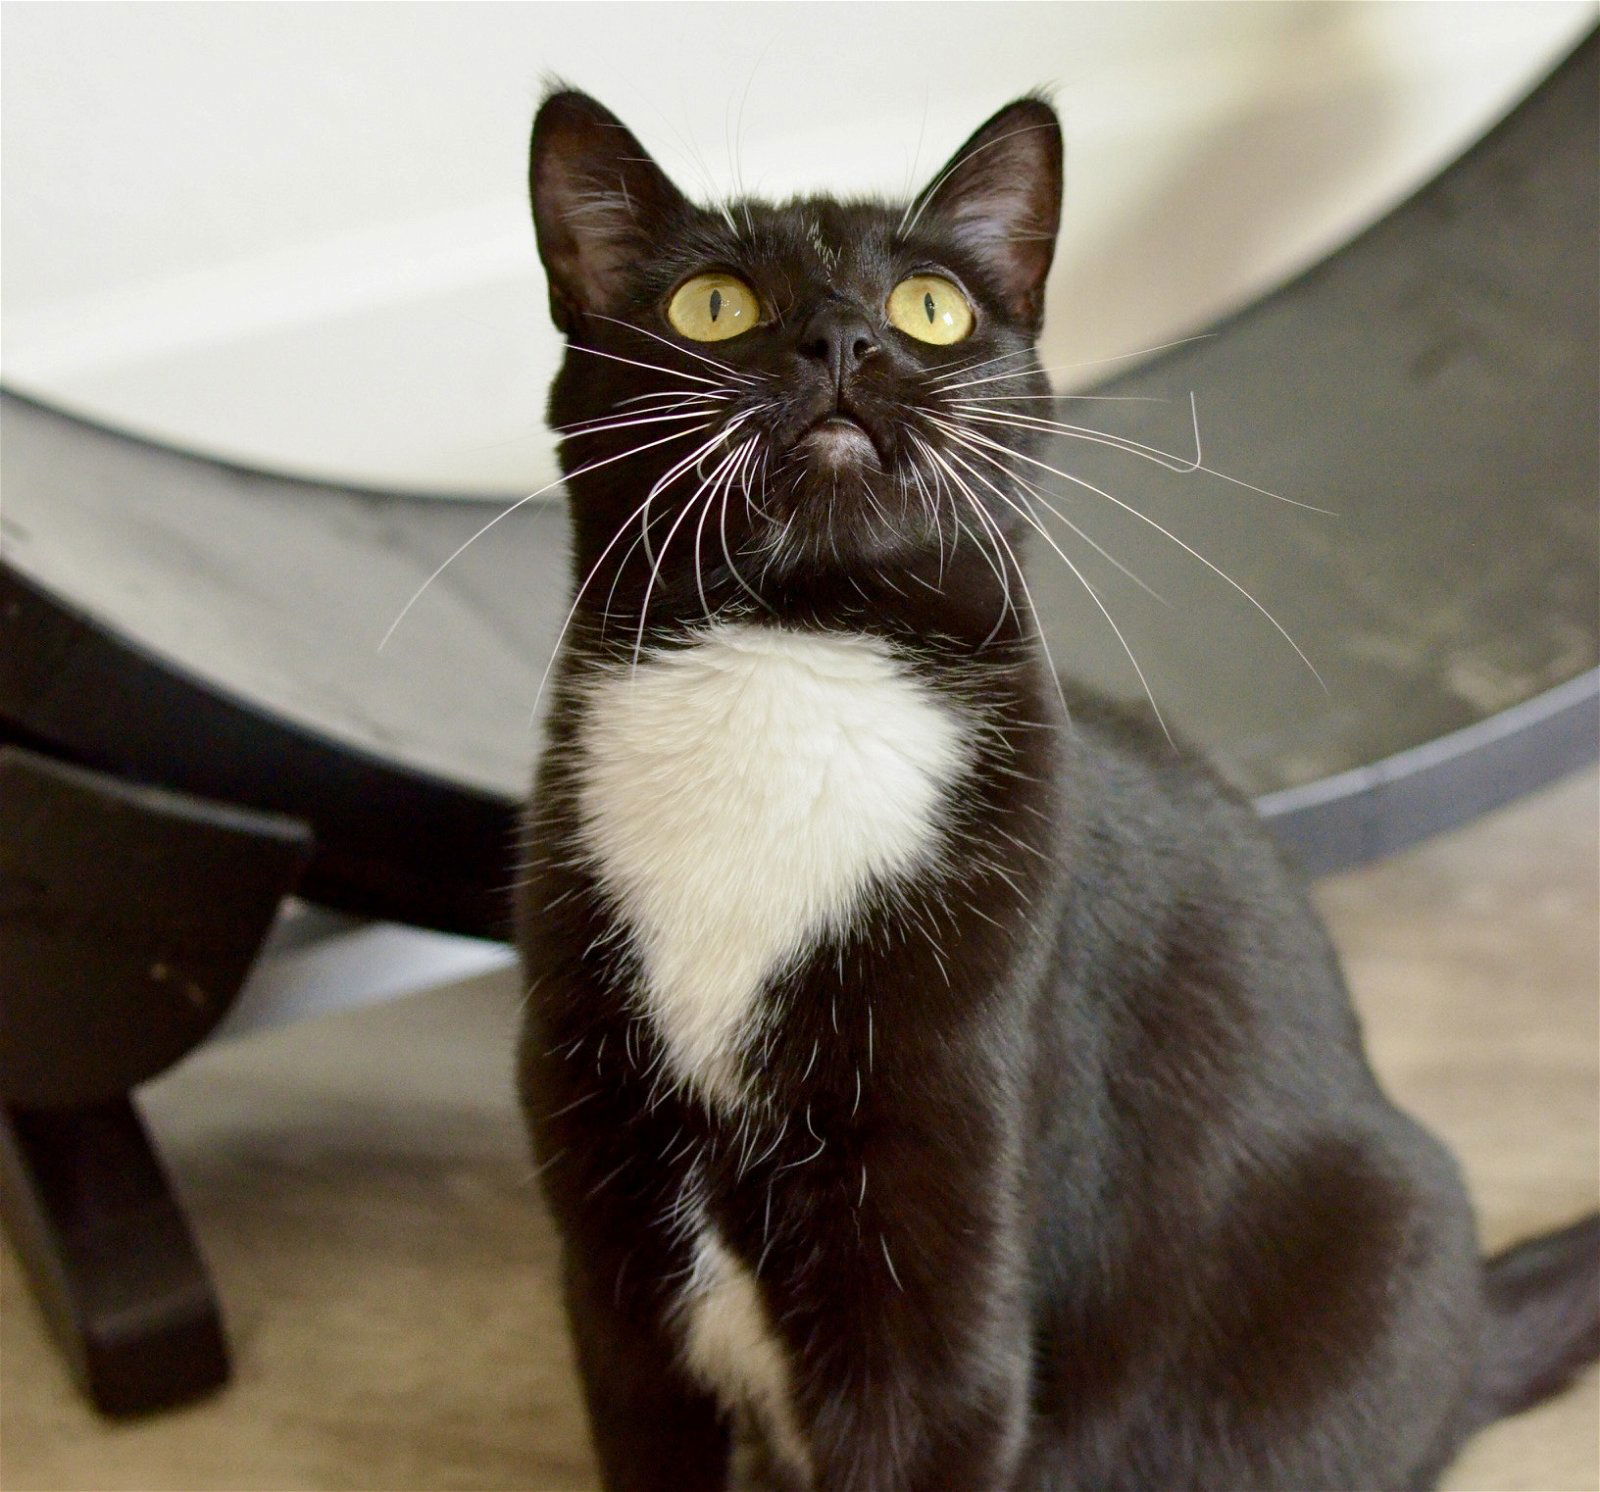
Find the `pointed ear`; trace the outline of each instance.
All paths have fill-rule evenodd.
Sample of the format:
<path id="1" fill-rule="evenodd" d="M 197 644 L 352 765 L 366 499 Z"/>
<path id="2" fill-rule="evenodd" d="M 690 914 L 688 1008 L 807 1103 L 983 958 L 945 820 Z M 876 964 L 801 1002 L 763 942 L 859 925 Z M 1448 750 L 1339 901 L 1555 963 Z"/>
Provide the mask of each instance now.
<path id="1" fill-rule="evenodd" d="M 559 330 L 568 331 L 574 318 L 588 312 L 616 314 L 628 267 L 650 240 L 694 209 L 618 119 L 586 93 L 562 89 L 546 97 L 534 121 L 530 155 L 530 188 L 539 253 L 548 276 L 552 316 Z"/>
<path id="2" fill-rule="evenodd" d="M 1003 108 L 973 134 L 916 199 L 908 223 L 937 220 L 986 266 L 999 293 L 1017 319 L 1037 331 L 1042 321 L 1045 280 L 1052 261 L 1061 210 L 1063 144 L 1056 112 L 1042 99 L 1027 96 Z"/>

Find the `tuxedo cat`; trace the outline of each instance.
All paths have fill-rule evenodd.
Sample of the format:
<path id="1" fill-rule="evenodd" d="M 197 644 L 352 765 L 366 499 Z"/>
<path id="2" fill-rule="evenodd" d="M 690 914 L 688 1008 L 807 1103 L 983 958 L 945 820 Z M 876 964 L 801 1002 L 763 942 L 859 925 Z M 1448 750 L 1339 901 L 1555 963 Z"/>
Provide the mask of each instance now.
<path id="1" fill-rule="evenodd" d="M 992 117 L 907 207 L 820 198 L 692 206 L 614 116 L 580 92 L 556 91 L 535 120 L 530 177 L 539 248 L 567 353 L 549 400 L 571 503 L 574 603 L 552 671 L 548 738 L 529 811 L 519 930 L 530 990 L 521 1079 L 544 1188 L 562 1235 L 566 1300 L 607 1488 L 1142 1492 L 1426 1488 L 1474 1428 L 1556 1391 L 1600 1346 L 1600 1217 L 1483 1262 L 1456 1163 L 1376 1087 L 1330 944 L 1246 802 L 1134 712 L 1055 679 L 1014 550 L 1030 523 L 1030 466 L 1049 389 L 1033 352 L 1060 213 L 1062 143 L 1053 110 L 1027 97 Z"/>

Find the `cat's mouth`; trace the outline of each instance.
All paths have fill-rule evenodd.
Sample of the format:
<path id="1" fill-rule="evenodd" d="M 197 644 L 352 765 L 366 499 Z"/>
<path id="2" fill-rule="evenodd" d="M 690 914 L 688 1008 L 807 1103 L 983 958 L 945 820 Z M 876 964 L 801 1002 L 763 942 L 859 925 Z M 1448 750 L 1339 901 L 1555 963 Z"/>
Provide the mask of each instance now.
<path id="1" fill-rule="evenodd" d="M 836 472 L 866 468 L 883 469 L 884 464 L 875 442 L 865 427 L 851 416 L 835 410 L 811 425 L 797 443 L 796 449 L 804 457 L 825 471 Z"/>

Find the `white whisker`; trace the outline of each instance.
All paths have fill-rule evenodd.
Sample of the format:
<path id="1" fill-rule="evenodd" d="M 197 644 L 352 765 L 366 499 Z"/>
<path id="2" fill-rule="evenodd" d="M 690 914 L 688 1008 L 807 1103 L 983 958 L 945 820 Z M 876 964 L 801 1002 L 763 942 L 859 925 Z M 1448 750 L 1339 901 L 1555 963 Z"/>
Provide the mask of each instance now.
<path id="1" fill-rule="evenodd" d="M 717 497 L 718 488 L 714 484 L 702 504 L 694 535 L 694 559 L 696 587 L 706 621 L 709 625 L 713 620 L 703 581 L 702 546 L 705 522 Z M 738 459 L 729 471 L 726 480 L 720 484 L 725 504 L 727 493 L 735 482 L 741 479 L 744 467 L 758 444 L 758 438 L 752 435 L 737 450 Z"/>
<path id="2" fill-rule="evenodd" d="M 529 718 L 530 725 L 537 716 L 538 707 L 564 640 L 584 596 L 610 552 L 631 528 L 633 520 L 651 500 L 648 496 L 628 517 L 604 547 L 577 590 L 553 646 L 535 695 Z"/>
<path id="3" fill-rule="evenodd" d="M 660 565 L 676 533 L 692 512 L 695 504 L 709 483 L 714 483 L 725 469 L 737 458 L 740 447 L 725 454 L 717 466 L 685 504 L 683 510 L 672 524 L 662 545 L 660 553 L 654 557 L 639 613 L 639 619 L 632 652 L 632 669 L 636 672 L 641 653 L 647 622 L 649 602 L 660 573 Z"/>
<path id="4" fill-rule="evenodd" d="M 626 534 L 631 531 L 634 519 L 642 515 L 671 479 L 671 474 L 657 481 L 642 501 L 622 523 L 604 547 L 579 586 L 561 626 L 541 678 L 530 713 L 530 724 L 537 715 L 537 710 L 566 636 L 588 589 L 599 572 L 607 557 Z M 604 613 L 609 613 L 617 582 L 627 558 L 640 541 L 636 539 L 625 555 L 608 595 Z M 681 472 L 688 463 L 680 461 L 673 469 L 674 473 Z M 717 432 L 708 445 L 727 434 L 725 429 Z"/>
<path id="5" fill-rule="evenodd" d="M 1116 569 L 1153 599 L 1165 606 L 1171 604 L 1127 566 L 1113 555 L 1051 502 L 1048 495 L 1037 486 L 987 453 L 970 446 L 969 450 L 1001 469 L 1010 479 L 1034 497 L 1063 525 Z"/>
<path id="6" fill-rule="evenodd" d="M 972 384 L 996 382 L 1011 378 L 1031 376 L 1035 373 L 1051 374 L 1068 372 L 1083 368 L 1103 365 L 1149 355 L 1194 342 L 1213 338 L 1216 333 L 1208 333 L 1184 338 L 1106 358 L 1090 360 L 1047 368 L 1030 368 L 982 379 L 972 380 Z M 965 387 L 971 384 L 955 384 L 948 387 Z"/>
<path id="7" fill-rule="evenodd" d="M 1087 443 L 1105 445 L 1148 460 L 1172 472 L 1191 473 L 1199 469 L 1197 464 L 1121 436 L 1025 414 L 997 413 L 972 401 L 949 401 L 950 407 L 968 420 L 1018 429 L 1059 434 L 1083 440 Z"/>
<path id="8" fill-rule="evenodd" d="M 674 399 L 679 402 L 687 402 L 693 400 L 722 400 L 733 397 L 732 392 L 708 393 L 695 390 L 654 390 L 616 401 L 615 408 L 619 408 L 649 399 Z"/>
<path id="9" fill-rule="evenodd" d="M 634 323 L 594 312 L 594 319 L 613 323 L 638 334 L 648 337 L 677 352 L 694 358 L 738 382 L 753 383 L 758 381 L 755 375 L 741 373 L 725 362 L 695 351 Z"/>
<path id="10" fill-rule="evenodd" d="M 1190 392 L 1191 415 L 1196 454 L 1192 460 L 1111 433 L 1025 414 L 1011 414 L 981 400 L 946 400 L 947 404 L 968 419 L 1063 435 L 1090 443 L 1106 445 L 1151 461 L 1169 471 L 1183 474 L 1202 473 L 1289 505 L 1329 517 L 1338 517 L 1333 511 L 1302 501 L 1289 498 L 1205 465 L 1203 460 L 1195 396 Z"/>
<path id="11" fill-rule="evenodd" d="M 703 410 L 692 410 L 675 413 L 652 413 L 622 417 L 609 417 L 580 423 L 570 426 L 557 426 L 551 428 L 564 437 L 575 438 L 660 423 L 680 423 L 687 420 L 705 420 L 707 411 Z"/>
<path id="12" fill-rule="evenodd" d="M 380 653 L 406 616 L 427 589 L 465 550 L 507 517 L 529 502 L 555 489 L 567 481 L 674 440 L 694 434 L 693 430 L 672 432 L 655 440 L 585 465 L 567 474 L 523 497 L 485 524 L 448 556 L 416 590 L 387 629 L 377 648 Z"/>
<path id="13" fill-rule="evenodd" d="M 953 452 L 951 458 L 976 479 L 980 481 L 1023 517 L 1062 560 L 1090 596 L 1112 629 L 1133 667 L 1163 733 L 1171 744 L 1173 739 L 1140 664 L 1122 631 L 1092 585 L 1056 542 L 1036 516 L 1015 501 L 998 486 Z"/>
<path id="14" fill-rule="evenodd" d="M 1010 555 L 1033 622 L 1034 632 L 1041 646 L 1064 716 L 1070 720 L 1070 714 L 1056 665 L 1043 629 L 1039 610 L 1034 600 L 1023 569 L 1010 545 L 976 496 L 947 463 L 942 454 L 930 447 L 929 451 L 949 475 L 953 484 L 963 492 L 979 521 L 994 534 Z"/>
<path id="15" fill-rule="evenodd" d="M 996 396 L 1007 405 L 1018 402 L 1039 401 L 1055 403 L 1069 400 L 1084 402 L 1154 402 L 1169 404 L 1173 400 L 1159 396 L 1125 396 L 1086 394 L 1060 394 L 1052 392 L 1047 394 L 1003 394 Z M 968 402 L 951 400 L 946 402 Z M 984 402 L 979 399 L 971 402 Z"/>
<path id="16" fill-rule="evenodd" d="M 942 370 L 938 376 L 927 379 L 929 387 L 936 391 L 951 385 L 958 374 L 971 374 L 983 369 L 993 367 L 1020 357 L 1029 357 L 1033 355 L 1032 347 L 1026 347 L 985 359 L 966 359 Z M 967 384 L 955 384 L 956 387 L 963 387 Z"/>
<path id="17" fill-rule="evenodd" d="M 1011 594 L 1010 577 L 1005 565 L 1005 557 L 996 545 L 994 549 L 995 558 L 991 559 L 979 544 L 979 553 L 989 565 L 1002 587 L 1002 605 L 996 621 L 980 646 L 980 651 L 990 644 L 1003 626 L 1008 612 L 1020 621 L 1020 617 Z M 937 461 L 937 454 L 913 431 L 910 436 L 930 459 Z M 959 527 L 961 521 L 957 512 L 955 520 Z M 942 567 L 939 579 L 942 586 Z M 937 477 L 937 465 L 933 471 Z"/>
<path id="18" fill-rule="evenodd" d="M 685 470 L 692 466 L 698 469 L 699 465 L 723 439 L 747 419 L 753 411 L 747 411 L 721 427 L 706 441 L 670 468 L 657 481 L 646 495 L 644 507 L 647 513 L 650 502 Z M 641 537 L 647 558 L 654 561 L 648 534 L 649 522 L 648 517 L 641 522 Z"/>
<path id="19" fill-rule="evenodd" d="M 965 444 L 970 438 L 992 449 L 1039 467 L 1064 480 L 1097 494 L 1155 529 L 1188 553 L 1239 593 L 1268 620 L 1300 658 L 1326 693 L 1327 685 L 1308 657 L 1272 613 L 1243 586 L 1188 544 L 1159 523 L 1125 501 L 1081 478 L 1074 476 L 1024 453 L 1014 450 L 975 432 L 962 436 L 945 422 L 935 420 L 941 427 Z"/>
<path id="20" fill-rule="evenodd" d="M 670 376 L 708 385 L 714 388 L 719 386 L 715 380 L 680 370 L 629 358 L 575 342 L 568 342 L 569 351 L 581 352 L 651 371 L 661 372 Z"/>
<path id="21" fill-rule="evenodd" d="M 726 525 L 728 497 L 731 489 L 724 487 L 719 508 L 719 537 L 721 549 L 730 573 L 741 588 L 766 610 L 772 610 L 770 605 L 745 579 L 734 561 L 728 545 Z M 758 470 L 764 470 L 768 452 L 763 450 L 761 459 L 762 465 Z M 747 486 L 745 492 L 747 510 L 751 503 L 750 491 Z"/>

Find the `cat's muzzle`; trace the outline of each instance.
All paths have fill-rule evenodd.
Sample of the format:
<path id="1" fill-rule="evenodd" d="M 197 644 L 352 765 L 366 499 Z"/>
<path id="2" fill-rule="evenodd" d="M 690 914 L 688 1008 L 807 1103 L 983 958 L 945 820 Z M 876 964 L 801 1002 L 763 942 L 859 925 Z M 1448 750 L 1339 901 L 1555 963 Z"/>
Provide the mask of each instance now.
<path id="1" fill-rule="evenodd" d="M 859 470 L 882 469 L 883 463 L 875 443 L 864 427 L 849 416 L 835 412 L 826 416 L 810 427 L 797 443 L 797 454 L 821 470 L 831 473 Z"/>

